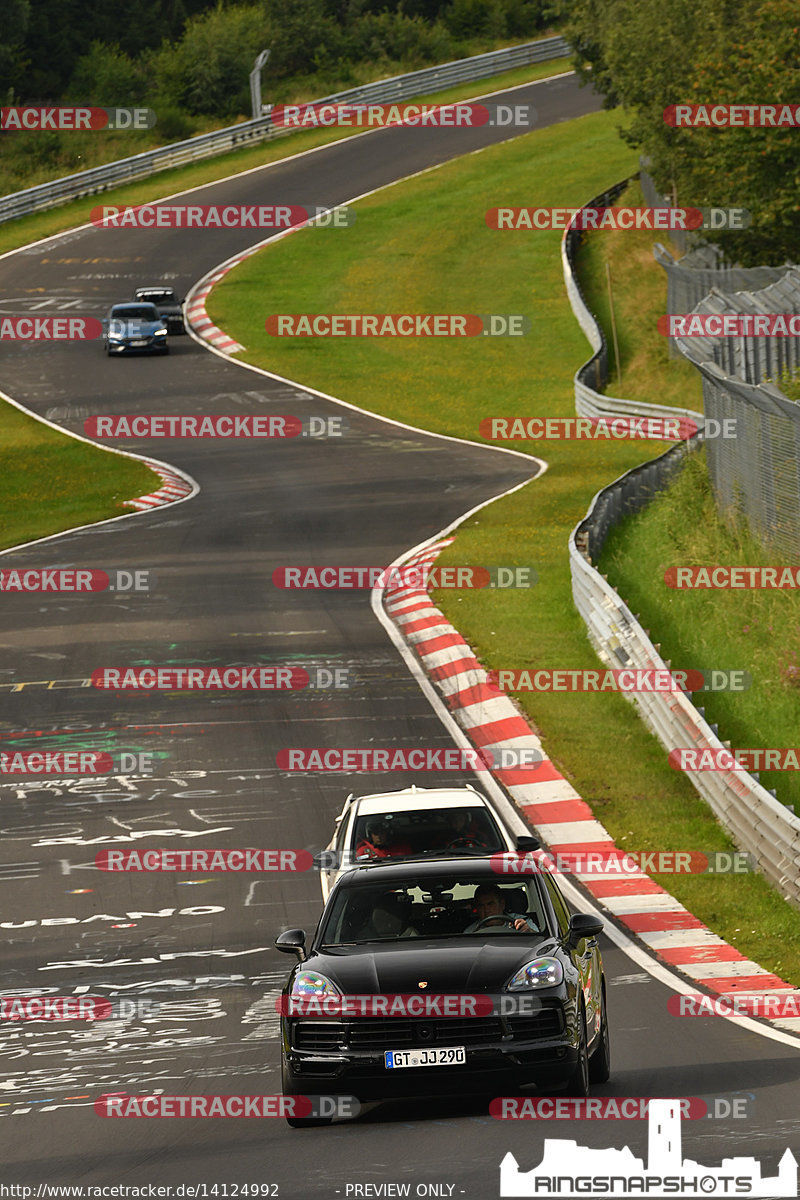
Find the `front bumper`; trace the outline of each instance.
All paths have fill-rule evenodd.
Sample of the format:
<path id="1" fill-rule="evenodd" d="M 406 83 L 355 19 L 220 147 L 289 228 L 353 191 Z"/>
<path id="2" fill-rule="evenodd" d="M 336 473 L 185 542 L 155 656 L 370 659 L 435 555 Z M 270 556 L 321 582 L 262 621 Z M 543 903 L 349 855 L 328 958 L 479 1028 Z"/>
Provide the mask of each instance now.
<path id="1" fill-rule="evenodd" d="M 476 1094 L 509 1095 L 524 1087 L 547 1091 L 567 1084 L 578 1057 L 578 1037 L 571 1003 L 556 999 L 545 1005 L 535 1017 L 495 1017 L 442 1020 L 364 1020 L 343 1021 L 283 1019 L 284 1071 L 285 1091 L 295 1094 L 353 1094 L 362 1102 L 434 1095 Z M 384 1051 L 461 1045 L 466 1047 L 466 1063 L 457 1066 L 387 1069 Z"/>

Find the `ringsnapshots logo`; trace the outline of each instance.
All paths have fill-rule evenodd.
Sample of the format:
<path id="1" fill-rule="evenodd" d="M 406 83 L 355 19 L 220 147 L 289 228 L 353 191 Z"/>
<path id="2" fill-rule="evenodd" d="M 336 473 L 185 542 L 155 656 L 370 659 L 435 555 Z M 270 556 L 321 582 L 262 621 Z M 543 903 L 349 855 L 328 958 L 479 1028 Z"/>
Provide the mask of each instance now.
<path id="1" fill-rule="evenodd" d="M 153 129 L 157 120 L 155 112 L 148 108 L 107 108 L 76 106 L 23 106 L 19 107 L 4 107 L 0 109 L 0 131 L 43 130 L 68 131 L 129 130 Z"/>
<path id="2" fill-rule="evenodd" d="M 68 341 L 95 340 L 103 334 L 103 326 L 101 320 L 93 317 L 35 317 L 24 315 L 2 315 L 0 319 L 0 340 L 15 341 L 41 340 L 46 341 Z"/>
<path id="3" fill-rule="evenodd" d="M 272 585 L 283 590 L 354 590 L 379 588 L 393 590 L 408 589 L 449 589 L 462 590 L 494 588 L 532 588 L 539 580 L 533 567 L 503 565 L 494 567 L 469 565 L 437 566 L 424 564 L 416 566 L 381 567 L 369 566 L 333 566 L 295 565 L 276 568 L 272 574 Z"/>
<path id="4" fill-rule="evenodd" d="M 665 124 L 675 128 L 732 128 L 737 127 L 760 128 L 794 128 L 800 126 L 800 104 L 677 104 L 664 107 L 663 116 Z"/>
<path id="5" fill-rule="evenodd" d="M 348 688 L 354 682 L 349 668 L 301 667 L 287 665 L 275 667 L 230 665 L 221 667 L 148 667 L 98 668 L 91 673 L 91 685 L 99 690 L 158 691 L 265 691 L 324 690 Z"/>
<path id="6" fill-rule="evenodd" d="M 311 852 L 301 849 L 198 849 L 184 850 L 152 849 L 143 851 L 129 850 L 105 850 L 97 853 L 94 865 L 100 870 L 110 872 L 222 872 L 245 873 L 295 872 L 311 870 L 314 864 Z"/>
<path id="7" fill-rule="evenodd" d="M 648 1109 L 648 1160 L 635 1157 L 629 1148 L 616 1149 L 581 1146 L 573 1139 L 545 1139 L 540 1165 L 523 1172 L 510 1150 L 499 1165 L 501 1197 L 572 1197 L 581 1195 L 671 1197 L 726 1196 L 745 1195 L 776 1198 L 797 1196 L 797 1161 L 788 1148 L 779 1159 L 777 1176 L 763 1175 L 760 1162 L 753 1156 L 724 1158 L 720 1166 L 704 1166 L 694 1159 L 682 1158 L 681 1098 L 651 1098 Z"/>
<path id="8" fill-rule="evenodd" d="M 84 420 L 84 432 L 88 437 L 121 439 L 190 438 L 308 439 L 321 440 L 343 437 L 350 427 L 347 418 L 341 415 L 323 416 L 215 414 L 181 415 L 145 415 L 124 414 L 95 416 Z"/>
<path id="9" fill-rule="evenodd" d="M 630 668 L 602 669 L 559 669 L 530 670 L 492 669 L 487 672 L 487 684 L 500 692 L 595 692 L 654 693 L 681 692 L 687 694 L 698 692 L 743 691 L 751 686 L 752 679 L 748 671 L 689 669 L 691 670 Z"/>
<path id="10" fill-rule="evenodd" d="M 541 751 L 533 747 L 435 748 L 353 748 L 296 747 L 281 749 L 276 756 L 276 767 L 285 771 L 363 772 L 406 771 L 535 771 L 545 759 Z"/>
<path id="11" fill-rule="evenodd" d="M 0 593 L 38 594 L 42 593 L 71 594 L 92 593 L 106 591 L 110 592 L 135 593 L 149 592 L 155 581 L 154 573 L 148 569 L 88 568 L 71 568 L 53 567 L 49 568 L 0 569 Z"/>
<path id="12" fill-rule="evenodd" d="M 752 223 L 751 213 L 743 208 L 720 208 L 698 207 L 694 208 L 602 207 L 563 208 L 495 207 L 485 213 L 485 223 L 492 230 L 561 230 L 574 229 L 582 231 L 619 230 L 633 231 L 650 230 L 655 231 L 745 229 Z"/>
<path id="13" fill-rule="evenodd" d="M 408 338 L 432 337 L 441 338 L 510 337 L 525 336 L 531 330 L 531 319 L 521 314 L 364 314 L 305 313 L 301 314 L 272 314 L 266 318 L 265 329 L 269 335 L 277 337 L 322 337 L 345 338 L 389 337 Z"/>
<path id="14" fill-rule="evenodd" d="M 340 127 L 370 129 L 399 125 L 415 128 L 441 128 L 508 127 L 531 128 L 536 124 L 537 116 L 534 106 L 526 103 L 520 104 L 479 103 L 465 102 L 445 105 L 410 103 L 357 104 L 312 102 L 298 105 L 276 105 L 271 109 L 270 118 L 273 125 L 280 128 L 297 129 Z"/>
<path id="15" fill-rule="evenodd" d="M 347 228 L 355 223 L 355 209 L 347 206 L 329 207 L 317 204 L 305 205 L 187 205 L 144 204 L 136 206 L 121 207 L 112 205 L 98 206 L 91 210 L 90 220 L 95 227 L 107 229 L 255 229 L 286 230 L 306 227 L 319 228 Z"/>

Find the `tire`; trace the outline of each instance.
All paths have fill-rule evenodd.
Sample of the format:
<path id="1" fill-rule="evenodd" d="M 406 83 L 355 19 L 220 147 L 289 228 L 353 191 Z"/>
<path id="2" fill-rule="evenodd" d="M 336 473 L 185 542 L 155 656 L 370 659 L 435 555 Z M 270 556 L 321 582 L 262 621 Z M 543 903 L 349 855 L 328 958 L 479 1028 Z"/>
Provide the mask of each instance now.
<path id="1" fill-rule="evenodd" d="M 589 1060 L 589 1075 L 591 1083 L 604 1083 L 609 1079 L 611 1071 L 611 1058 L 610 1035 L 606 1006 L 605 988 L 603 986 L 601 1004 L 601 1020 L 599 1044 L 593 1052 Z"/>
<path id="2" fill-rule="evenodd" d="M 327 1126 L 332 1123 L 332 1118 L 305 1118 L 285 1117 L 286 1123 L 293 1128 L 312 1128 L 316 1127 Z"/>
<path id="3" fill-rule="evenodd" d="M 586 1098 L 589 1094 L 589 1064 L 586 1021 L 585 1012 L 581 1003 L 580 1021 L 579 1056 L 565 1089 L 568 1096 L 579 1098 Z"/>
<path id="4" fill-rule="evenodd" d="M 290 1127 L 299 1129 L 320 1127 L 331 1125 L 333 1117 L 320 1117 L 316 1118 L 312 1117 L 290 1117 L 288 1116 L 284 1118 Z M 282 1061 L 282 1091 L 284 1096 L 292 1096 L 296 1094 L 292 1089 L 291 1084 L 287 1084 L 286 1067 Z"/>

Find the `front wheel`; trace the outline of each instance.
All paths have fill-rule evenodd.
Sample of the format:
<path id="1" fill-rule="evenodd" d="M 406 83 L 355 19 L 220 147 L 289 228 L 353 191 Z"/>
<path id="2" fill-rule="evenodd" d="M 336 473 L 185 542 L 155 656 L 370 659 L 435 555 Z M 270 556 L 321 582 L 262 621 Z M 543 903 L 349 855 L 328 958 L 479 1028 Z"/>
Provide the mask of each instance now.
<path id="1" fill-rule="evenodd" d="M 578 1098 L 586 1098 L 589 1094 L 589 1069 L 588 1044 L 585 1012 L 581 1006 L 580 1017 L 580 1034 L 578 1052 L 578 1058 L 566 1088 L 566 1095 Z"/>
<path id="2" fill-rule="evenodd" d="M 311 1128 L 331 1125 L 333 1117 L 302 1117 L 286 1116 L 285 1119 L 288 1125 L 292 1128 Z M 297 1094 L 292 1089 L 292 1085 L 287 1082 L 287 1074 L 285 1064 L 282 1063 L 282 1091 L 284 1096 L 289 1097 L 293 1096 Z"/>
<path id="3" fill-rule="evenodd" d="M 606 1006 L 605 989 L 603 989 L 601 1001 L 601 1019 L 599 1043 L 589 1059 L 589 1075 L 592 1083 L 605 1083 L 610 1077 L 611 1060 L 610 1037 Z"/>

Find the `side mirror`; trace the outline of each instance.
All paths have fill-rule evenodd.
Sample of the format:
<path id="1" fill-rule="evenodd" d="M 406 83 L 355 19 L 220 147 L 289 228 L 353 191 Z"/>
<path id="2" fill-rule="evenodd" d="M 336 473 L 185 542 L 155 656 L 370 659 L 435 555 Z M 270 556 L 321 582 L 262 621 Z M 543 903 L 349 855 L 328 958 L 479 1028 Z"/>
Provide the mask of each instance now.
<path id="1" fill-rule="evenodd" d="M 338 851 L 332 850 L 323 850 L 313 856 L 312 862 L 314 867 L 319 870 L 335 870 L 339 868 L 340 864 Z"/>
<path id="2" fill-rule="evenodd" d="M 284 932 L 278 936 L 275 941 L 275 945 L 278 950 L 287 953 L 295 954 L 300 962 L 304 961 L 307 957 L 305 947 L 305 932 L 301 929 L 293 929 Z"/>
<path id="3" fill-rule="evenodd" d="M 530 835 L 516 836 L 516 847 L 518 851 L 525 852 L 535 851 L 541 848 L 541 844 L 538 838 Z"/>
<path id="4" fill-rule="evenodd" d="M 570 919 L 566 941 L 568 945 L 575 946 L 581 940 L 598 935 L 604 927 L 603 921 L 588 914 L 573 914 Z"/>

